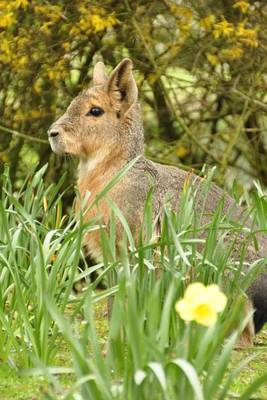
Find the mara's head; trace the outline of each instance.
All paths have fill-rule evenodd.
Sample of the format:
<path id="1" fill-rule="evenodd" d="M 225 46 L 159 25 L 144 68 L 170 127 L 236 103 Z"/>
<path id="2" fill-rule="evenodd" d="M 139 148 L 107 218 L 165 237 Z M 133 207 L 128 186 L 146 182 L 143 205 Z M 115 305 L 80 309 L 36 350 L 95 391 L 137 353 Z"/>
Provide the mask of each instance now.
<path id="1" fill-rule="evenodd" d="M 101 61 L 94 66 L 92 86 L 85 90 L 74 99 L 69 106 L 66 111 L 58 120 L 53 123 L 48 132 L 49 140 L 52 150 L 59 154 L 66 154 L 75 155 L 82 159 L 88 159 L 100 152 L 107 152 L 111 153 L 118 149 L 127 150 L 134 156 L 142 151 L 143 145 L 142 125 L 139 108 L 137 101 L 138 94 L 137 87 L 132 72 L 132 62 L 128 59 L 123 59 L 108 77 L 106 73 L 105 66 Z"/>

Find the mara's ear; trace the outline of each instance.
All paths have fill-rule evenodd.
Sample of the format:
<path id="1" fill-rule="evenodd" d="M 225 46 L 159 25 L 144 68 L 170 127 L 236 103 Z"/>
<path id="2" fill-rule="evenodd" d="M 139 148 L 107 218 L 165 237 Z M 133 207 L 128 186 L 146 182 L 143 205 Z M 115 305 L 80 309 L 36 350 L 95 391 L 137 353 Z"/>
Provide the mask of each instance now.
<path id="1" fill-rule="evenodd" d="M 94 86 L 103 85 L 105 84 L 107 80 L 107 76 L 104 63 L 100 61 L 96 63 L 96 64 L 93 71 L 93 84 Z"/>
<path id="2" fill-rule="evenodd" d="M 114 98 L 117 101 L 121 103 L 121 110 L 124 114 L 128 110 L 131 105 L 137 101 L 138 96 L 138 92 L 135 80 L 132 72 L 133 66 L 133 62 L 129 59 L 126 58 L 122 60 L 112 72 L 107 82 L 107 90 L 110 96 Z"/>

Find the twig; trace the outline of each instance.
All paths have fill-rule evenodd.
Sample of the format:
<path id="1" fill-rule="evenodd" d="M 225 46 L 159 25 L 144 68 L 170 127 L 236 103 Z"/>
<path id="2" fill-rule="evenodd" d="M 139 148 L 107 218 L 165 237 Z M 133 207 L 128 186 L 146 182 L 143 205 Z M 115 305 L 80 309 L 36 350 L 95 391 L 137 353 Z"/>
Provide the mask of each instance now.
<path id="1" fill-rule="evenodd" d="M 224 174 L 228 164 L 229 159 L 231 155 L 232 151 L 236 144 L 239 137 L 243 130 L 244 124 L 244 120 L 245 122 L 252 112 L 251 108 L 248 111 L 248 107 L 249 101 L 247 100 L 246 99 L 242 113 L 240 117 L 237 125 L 236 130 L 224 153 L 224 155 L 221 164 L 221 175 L 223 175 Z"/>
<path id="2" fill-rule="evenodd" d="M 267 112 L 267 104 L 264 103 L 259 100 L 251 98 L 251 97 L 241 92 L 240 90 L 233 88 L 231 91 L 234 93 L 258 106 L 264 111 Z"/>
<path id="3" fill-rule="evenodd" d="M 12 129 L 4 127 L 5 126 L 0 125 L 0 130 L 22 138 L 27 141 L 31 141 L 40 143 L 47 144 L 49 143 L 48 140 L 43 139 L 34 137 L 30 135 L 27 135 Z"/>

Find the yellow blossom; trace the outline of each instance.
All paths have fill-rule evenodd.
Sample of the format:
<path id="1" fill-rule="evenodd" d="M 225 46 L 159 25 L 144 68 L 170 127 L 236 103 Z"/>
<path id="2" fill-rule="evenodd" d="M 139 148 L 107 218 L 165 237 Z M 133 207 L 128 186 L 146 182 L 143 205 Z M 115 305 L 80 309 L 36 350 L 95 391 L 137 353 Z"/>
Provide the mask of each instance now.
<path id="1" fill-rule="evenodd" d="M 1 52 L 8 54 L 11 54 L 11 50 L 9 41 L 3 37 L 2 36 L 1 34 L 0 38 L 1 42 L 0 40 L 0 48 Z"/>
<path id="2" fill-rule="evenodd" d="M 178 24 L 180 31 L 181 36 L 184 40 L 188 35 L 192 26 L 192 24 L 190 23 L 179 22 Z"/>
<path id="3" fill-rule="evenodd" d="M 229 48 L 221 50 L 220 52 L 220 56 L 223 58 L 225 58 L 231 60 L 235 60 L 240 59 L 243 55 L 244 51 L 241 47 L 235 46 Z"/>
<path id="4" fill-rule="evenodd" d="M 91 32 L 96 33 L 103 31 L 115 25 L 119 22 L 116 18 L 114 14 L 112 14 L 107 17 L 103 17 L 100 15 L 96 14 L 92 14 L 90 15 L 86 15 L 81 17 L 78 23 L 71 28 L 70 33 L 71 35 L 75 35 L 81 32 L 85 32 L 87 33 L 91 31 Z"/>
<path id="5" fill-rule="evenodd" d="M 36 80 L 33 85 L 33 90 L 38 94 L 40 94 L 42 90 L 42 81 L 40 78 Z"/>
<path id="6" fill-rule="evenodd" d="M 5 13 L 1 13 L 0 16 L 0 28 L 7 28 L 12 25 L 15 21 L 16 20 L 15 16 L 13 12 L 9 12 Z"/>
<path id="7" fill-rule="evenodd" d="M 53 23 L 52 21 L 48 21 L 44 23 L 43 23 L 41 27 L 41 30 L 47 33 L 48 31 L 49 33 L 50 28 L 53 24 Z"/>
<path id="8" fill-rule="evenodd" d="M 212 29 L 211 28 L 214 24 L 216 19 L 215 15 L 211 14 L 206 17 L 201 19 L 200 19 L 199 23 L 200 27 L 206 30 Z"/>
<path id="9" fill-rule="evenodd" d="M 55 81 L 55 82 L 62 79 L 65 79 L 67 75 L 67 71 L 63 69 L 63 67 L 57 63 L 54 69 L 50 69 L 47 71 L 47 75 L 50 81 Z"/>
<path id="10" fill-rule="evenodd" d="M 257 30 L 255 29 L 246 28 L 245 26 L 245 22 L 240 22 L 237 27 L 236 34 L 236 35 L 241 42 L 246 45 L 252 47 L 258 47 L 257 32 Z"/>
<path id="11" fill-rule="evenodd" d="M 104 30 L 113 26 L 117 24 L 118 20 L 116 18 L 113 14 L 109 15 L 107 18 L 103 18 L 96 14 L 92 14 L 89 19 L 92 27 L 92 30 L 96 33 L 100 31 Z"/>
<path id="12" fill-rule="evenodd" d="M 176 13 L 181 17 L 182 17 L 187 20 L 191 20 L 193 17 L 193 13 L 191 9 L 190 8 L 181 6 L 177 6 Z"/>
<path id="13" fill-rule="evenodd" d="M 22 55 L 24 56 L 18 57 L 17 61 L 18 65 L 22 66 L 24 67 L 29 61 L 28 57 L 26 55 Z"/>
<path id="14" fill-rule="evenodd" d="M 44 5 L 40 4 L 36 4 L 35 6 L 34 4 L 34 11 L 35 13 L 46 14 L 47 12 L 47 7 Z"/>
<path id="15" fill-rule="evenodd" d="M 231 36 L 234 32 L 234 25 L 226 20 L 224 17 L 223 20 L 221 22 L 217 23 L 214 25 L 213 36 L 217 39 L 221 37 L 225 37 L 227 38 Z"/>
<path id="16" fill-rule="evenodd" d="M 75 25 L 73 25 L 69 32 L 70 35 L 74 36 L 79 34 L 80 32 L 79 24 Z"/>
<path id="17" fill-rule="evenodd" d="M 241 12 L 245 14 L 245 12 L 246 14 L 250 6 L 250 4 L 246 1 L 244 1 L 240 0 L 242 1 L 237 1 L 233 6 L 233 8 L 238 8 Z"/>
<path id="18" fill-rule="evenodd" d="M 189 149 L 182 145 L 178 147 L 177 147 L 175 151 L 175 153 L 180 159 L 184 158 L 188 155 L 189 151 Z"/>
<path id="19" fill-rule="evenodd" d="M 71 43 L 69 42 L 65 42 L 61 44 L 63 45 L 61 46 L 65 49 L 64 50 L 68 52 L 69 50 L 70 52 L 71 47 Z"/>
<path id="20" fill-rule="evenodd" d="M 192 20 L 193 16 L 193 14 L 192 10 L 188 7 L 180 6 L 176 5 L 172 5 L 171 8 L 172 13 L 176 15 L 177 17 L 182 18 L 188 20 Z"/>
<path id="21" fill-rule="evenodd" d="M 258 40 L 250 38 L 241 38 L 240 41 L 245 45 L 249 47 L 256 47 L 254 48 L 258 47 L 259 43 Z"/>
<path id="22" fill-rule="evenodd" d="M 210 64 L 215 67 L 216 66 L 219 64 L 219 59 L 216 55 L 208 53 L 206 56 Z"/>
<path id="23" fill-rule="evenodd" d="M 219 312 L 223 311 L 226 305 L 227 301 L 226 296 L 222 293 L 217 285 L 213 284 L 205 287 L 202 283 L 197 282 L 189 285 L 185 291 L 184 298 L 180 300 L 176 303 L 175 308 L 180 317 L 187 322 L 191 321 L 195 321 L 200 324 L 206 326 L 210 326 L 216 323 L 218 311 Z"/>
<path id="24" fill-rule="evenodd" d="M 96 14 L 94 14 L 90 16 L 90 19 L 89 19 L 92 26 L 93 30 L 95 33 L 105 30 L 106 26 L 106 24 L 105 19 Z"/>
<path id="25" fill-rule="evenodd" d="M 62 17 L 62 14 L 61 5 L 56 5 L 48 4 L 44 5 L 38 4 L 40 5 L 34 5 L 34 11 L 36 14 L 40 14 L 42 15 L 42 19 L 44 22 L 42 26 L 42 29 L 46 30 L 52 25 L 58 22 L 59 22 Z"/>
<path id="26" fill-rule="evenodd" d="M 27 8 L 29 4 L 29 0 L 14 0 L 12 3 L 12 4 L 14 7 L 15 8 L 20 8 L 20 7 L 25 9 L 26 8 Z"/>
<path id="27" fill-rule="evenodd" d="M 57 80 L 59 78 L 60 74 L 61 73 L 57 70 L 53 69 L 50 70 L 49 71 L 48 69 L 47 74 L 50 80 Z"/>
<path id="28" fill-rule="evenodd" d="M 251 36 L 249 37 L 254 36 L 258 33 L 255 30 L 251 29 L 247 29 L 245 26 L 246 21 L 245 21 L 238 23 L 236 32 L 236 36 L 240 37 L 241 36 L 246 36 L 244 37 Z"/>
<path id="29" fill-rule="evenodd" d="M 22 36 L 23 34 L 26 35 L 26 32 L 20 32 L 20 37 L 19 35 L 16 39 L 17 43 L 17 47 L 21 49 L 22 48 L 26 46 L 27 46 L 28 42 L 28 41 L 25 36 Z"/>
<path id="30" fill-rule="evenodd" d="M 1 35 L 0 36 L 0 61 L 4 63 L 8 63 L 11 62 L 13 54 L 12 48 L 11 47 L 11 43 Z"/>

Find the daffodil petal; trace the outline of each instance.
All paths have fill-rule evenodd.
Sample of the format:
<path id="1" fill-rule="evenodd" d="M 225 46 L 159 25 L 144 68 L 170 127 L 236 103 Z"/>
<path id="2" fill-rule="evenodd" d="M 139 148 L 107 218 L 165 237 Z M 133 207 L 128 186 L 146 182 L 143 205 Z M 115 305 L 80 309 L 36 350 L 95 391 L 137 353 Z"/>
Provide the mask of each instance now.
<path id="1" fill-rule="evenodd" d="M 218 312 L 223 311 L 226 305 L 227 301 L 227 297 L 222 293 L 217 285 L 211 285 L 207 287 L 207 295 L 211 304 L 216 312 Z"/>
<path id="2" fill-rule="evenodd" d="M 188 287 L 185 292 L 185 297 L 184 295 L 185 300 L 192 304 L 192 305 L 197 304 L 202 300 L 200 300 L 205 294 L 205 287 L 202 283 L 196 282 L 188 286 Z"/>
<path id="3" fill-rule="evenodd" d="M 192 321 L 194 318 L 194 313 L 192 307 L 190 307 L 190 305 L 185 299 L 181 299 L 176 303 L 175 308 L 176 311 L 180 316 L 183 320 L 188 321 Z"/>

